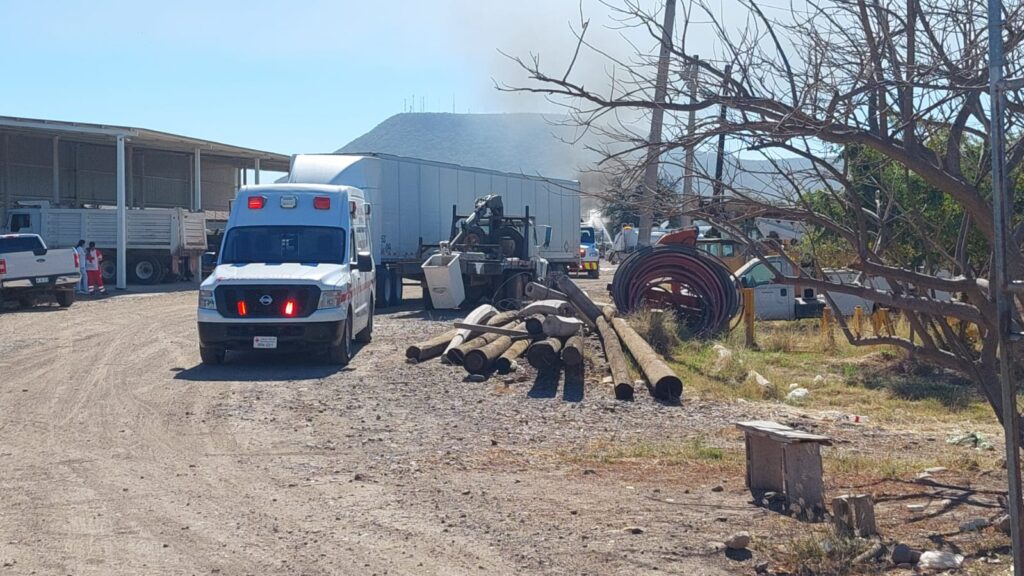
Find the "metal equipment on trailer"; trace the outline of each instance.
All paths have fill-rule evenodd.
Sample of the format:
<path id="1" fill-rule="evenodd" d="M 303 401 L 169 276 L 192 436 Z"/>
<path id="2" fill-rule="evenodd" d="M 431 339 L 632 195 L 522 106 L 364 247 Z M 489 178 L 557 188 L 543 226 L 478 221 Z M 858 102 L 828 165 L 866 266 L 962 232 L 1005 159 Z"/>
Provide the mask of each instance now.
<path id="1" fill-rule="evenodd" d="M 536 255 L 548 261 L 552 269 L 565 270 L 578 259 L 580 204 L 579 182 L 516 174 L 384 154 L 312 154 L 293 157 L 288 179 L 290 183 L 348 185 L 364 190 L 368 201 L 372 204 L 371 223 L 375 232 L 372 244 L 374 259 L 377 264 L 377 308 L 401 303 L 402 279 L 418 282 L 425 288 L 425 277 L 421 267 L 432 245 L 451 238 L 447 206 L 471 207 L 476 199 L 493 194 L 501 196 L 504 210 L 511 214 L 526 214 L 526 206 L 530 207 L 531 226 L 550 227 L 551 237 L 536 248 Z"/>
<path id="2" fill-rule="evenodd" d="M 449 241 L 436 245 L 422 245 L 421 251 L 437 250 L 439 254 L 429 258 L 422 265 L 430 298 L 424 299 L 428 306 L 449 307 L 475 303 L 486 295 L 496 303 L 506 299 L 516 301 L 523 299 L 525 287 L 529 282 L 545 276 L 549 265 L 547 260 L 536 254 L 550 242 L 550 227 L 545 227 L 545 240 L 538 244 L 529 206 L 525 206 L 525 215 L 513 216 L 505 214 L 502 196 L 493 194 L 476 199 L 472 214 L 462 215 L 457 214 L 457 206 L 453 206 L 451 233 Z M 456 263 L 460 274 L 431 274 L 431 268 L 436 266 L 448 267 Z M 448 298 L 451 293 L 462 293 L 464 298 Z M 452 286 L 453 282 L 460 282 L 460 286 Z"/>

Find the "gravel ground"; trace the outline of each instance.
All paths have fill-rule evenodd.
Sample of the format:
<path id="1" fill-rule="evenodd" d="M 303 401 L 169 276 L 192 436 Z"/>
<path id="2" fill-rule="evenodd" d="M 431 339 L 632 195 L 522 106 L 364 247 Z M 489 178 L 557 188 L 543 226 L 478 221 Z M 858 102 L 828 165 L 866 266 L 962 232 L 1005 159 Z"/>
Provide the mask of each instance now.
<path id="1" fill-rule="evenodd" d="M 377 317 L 373 342 L 359 350 L 351 365 L 342 370 L 298 356 L 236 354 L 220 367 L 200 366 L 194 322 L 195 293 L 130 294 L 79 303 L 66 310 L 50 307 L 0 313 L 0 537 L 0 574 L 553 574 L 752 574 L 759 556 L 731 559 L 706 547 L 743 528 L 762 541 L 800 524 L 750 505 L 741 477 L 710 477 L 699 470 L 608 466 L 585 459 L 590 447 L 599 444 L 668 443 L 703 434 L 714 444 L 741 450 L 742 441 L 731 425 L 742 418 L 800 418 L 786 406 L 685 400 L 682 406 L 662 405 L 638 388 L 636 402 L 617 402 L 601 383 L 602 365 L 593 363 L 582 385 L 537 381 L 528 373 L 470 383 L 461 369 L 436 363 L 406 364 L 403 351 L 408 344 L 446 330 L 453 313 L 419 311 L 417 302 Z M 896 450 L 906 446 L 907 436 L 839 432 L 850 446 L 865 442 Z M 587 283 L 595 291 L 608 280 Z"/>

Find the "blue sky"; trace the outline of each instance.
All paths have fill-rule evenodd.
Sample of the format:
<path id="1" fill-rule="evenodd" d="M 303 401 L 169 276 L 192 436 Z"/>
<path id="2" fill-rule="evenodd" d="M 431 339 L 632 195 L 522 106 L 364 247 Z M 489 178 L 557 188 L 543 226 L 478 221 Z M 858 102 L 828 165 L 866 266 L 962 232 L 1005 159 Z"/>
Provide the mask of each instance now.
<path id="1" fill-rule="evenodd" d="M 497 93 L 491 78 L 514 81 L 522 77 L 496 51 L 500 48 L 520 55 L 536 48 L 552 64 L 567 56 L 571 45 L 567 23 L 580 17 L 578 0 L 400 0 L 389 2 L 306 0 L 277 1 L 183 0 L 172 2 L 104 0 L 0 0 L 0 67 L 5 81 L 0 96 L 0 115 L 6 115 L 139 126 L 285 153 L 334 150 L 403 108 L 403 98 L 424 97 L 427 111 L 451 111 L 453 94 L 457 112 L 541 111 L 547 108 L 543 101 Z M 584 1 L 590 14 L 603 10 L 595 0 Z"/>

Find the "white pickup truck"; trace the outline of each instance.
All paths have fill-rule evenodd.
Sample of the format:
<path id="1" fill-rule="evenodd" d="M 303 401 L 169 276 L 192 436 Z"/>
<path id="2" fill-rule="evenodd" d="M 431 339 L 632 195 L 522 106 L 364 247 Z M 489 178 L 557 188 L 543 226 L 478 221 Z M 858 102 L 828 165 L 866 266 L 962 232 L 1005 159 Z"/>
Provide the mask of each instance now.
<path id="1" fill-rule="evenodd" d="M 75 289 L 80 279 L 78 256 L 74 249 L 48 249 L 42 239 L 37 234 L 0 234 L 0 309 L 5 301 L 16 300 L 24 307 L 32 306 L 37 300 L 46 297 L 53 297 L 61 307 L 70 307 L 75 298 Z"/>

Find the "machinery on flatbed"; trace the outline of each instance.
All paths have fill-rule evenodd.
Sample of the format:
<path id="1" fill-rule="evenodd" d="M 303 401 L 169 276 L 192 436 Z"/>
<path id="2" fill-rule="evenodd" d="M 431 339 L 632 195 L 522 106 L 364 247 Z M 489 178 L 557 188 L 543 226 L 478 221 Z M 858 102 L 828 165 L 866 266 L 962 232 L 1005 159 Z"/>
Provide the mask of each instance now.
<path id="1" fill-rule="evenodd" d="M 450 240 L 435 246 L 423 246 L 422 250 L 435 252 L 422 265 L 427 290 L 431 296 L 426 302 L 428 306 L 451 307 L 475 303 L 487 295 L 495 302 L 521 299 L 526 283 L 547 275 L 548 261 L 536 254 L 538 248 L 545 248 L 550 241 L 551 229 L 545 225 L 545 242 L 537 246 L 535 232 L 537 228 L 530 215 L 529 205 L 525 207 L 525 214 L 521 216 L 506 216 L 501 196 L 492 194 L 476 199 L 472 214 L 459 216 L 454 205 Z M 451 296 L 462 293 L 462 298 Z M 442 273 L 440 267 L 449 270 Z"/>

